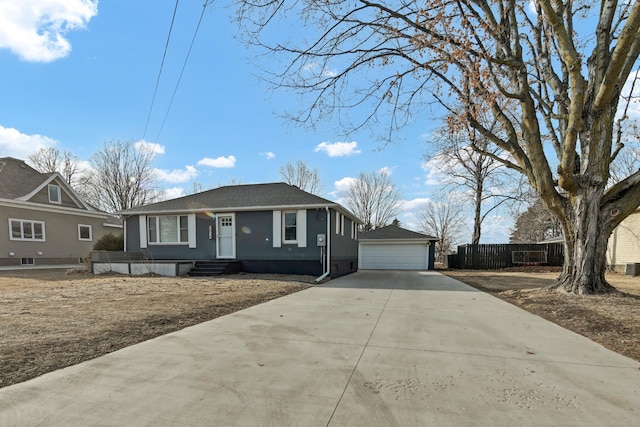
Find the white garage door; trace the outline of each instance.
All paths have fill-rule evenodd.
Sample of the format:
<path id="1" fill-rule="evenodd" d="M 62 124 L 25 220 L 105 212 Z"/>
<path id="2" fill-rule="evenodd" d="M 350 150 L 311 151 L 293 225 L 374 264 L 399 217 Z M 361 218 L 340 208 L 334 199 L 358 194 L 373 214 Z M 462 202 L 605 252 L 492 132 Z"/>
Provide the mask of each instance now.
<path id="1" fill-rule="evenodd" d="M 359 269 L 388 269 L 411 270 L 426 270 L 428 259 L 428 247 L 424 244 L 359 244 Z"/>

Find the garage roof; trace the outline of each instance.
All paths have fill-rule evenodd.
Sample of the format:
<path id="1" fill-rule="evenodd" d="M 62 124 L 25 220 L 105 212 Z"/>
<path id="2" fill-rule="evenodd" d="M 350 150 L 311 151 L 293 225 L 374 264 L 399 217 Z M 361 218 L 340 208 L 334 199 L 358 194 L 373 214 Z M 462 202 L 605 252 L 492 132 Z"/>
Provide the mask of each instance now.
<path id="1" fill-rule="evenodd" d="M 438 241 L 438 238 L 428 235 L 409 230 L 393 225 L 390 225 L 367 232 L 361 232 L 358 237 L 359 240 L 421 240 Z"/>

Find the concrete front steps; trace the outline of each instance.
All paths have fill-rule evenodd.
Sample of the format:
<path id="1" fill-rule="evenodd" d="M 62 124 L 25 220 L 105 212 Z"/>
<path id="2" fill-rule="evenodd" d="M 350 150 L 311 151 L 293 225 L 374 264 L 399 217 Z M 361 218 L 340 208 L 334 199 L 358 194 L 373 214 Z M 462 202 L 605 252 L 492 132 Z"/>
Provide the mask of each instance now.
<path id="1" fill-rule="evenodd" d="M 194 266 L 187 274 L 193 277 L 208 277 L 217 276 L 225 274 L 233 274 L 241 271 L 241 263 L 238 261 L 213 260 L 209 261 L 196 261 Z"/>

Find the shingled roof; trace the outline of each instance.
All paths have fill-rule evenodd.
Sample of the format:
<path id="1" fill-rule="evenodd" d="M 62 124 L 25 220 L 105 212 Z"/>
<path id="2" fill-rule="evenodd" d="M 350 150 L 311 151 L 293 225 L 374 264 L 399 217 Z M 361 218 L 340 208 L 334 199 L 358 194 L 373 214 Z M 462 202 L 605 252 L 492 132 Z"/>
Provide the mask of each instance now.
<path id="1" fill-rule="evenodd" d="M 10 157 L 4 157 L 0 159 L 0 198 L 11 199 L 16 199 L 28 195 L 50 177 L 51 174 L 43 174 L 37 171 L 28 165 L 22 160 L 17 159 Z"/>
<path id="2" fill-rule="evenodd" d="M 360 222 L 353 214 L 338 204 L 329 200 L 304 191 L 294 186 L 282 182 L 274 183 L 226 186 L 174 199 L 129 209 L 119 212 L 124 215 L 158 213 L 198 212 L 207 211 L 225 211 L 304 207 L 309 208 L 320 208 L 328 206 L 339 210 Z"/>
<path id="3" fill-rule="evenodd" d="M 389 225 L 367 232 L 363 232 L 359 233 L 358 238 L 360 240 L 428 240 L 435 241 L 439 240 L 438 238 L 409 230 L 393 225 Z"/>

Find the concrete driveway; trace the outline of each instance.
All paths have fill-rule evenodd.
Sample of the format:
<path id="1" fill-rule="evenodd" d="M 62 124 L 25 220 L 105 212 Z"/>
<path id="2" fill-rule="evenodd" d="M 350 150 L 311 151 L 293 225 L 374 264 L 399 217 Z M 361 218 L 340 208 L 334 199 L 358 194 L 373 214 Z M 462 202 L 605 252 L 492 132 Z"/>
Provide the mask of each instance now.
<path id="1" fill-rule="evenodd" d="M 568 426 L 637 426 L 640 419 L 640 364 L 601 347 L 587 339 L 435 272 L 363 271 L 270 302 L 114 352 L 100 358 L 0 390 L 0 426 L 70 426 L 79 425 L 174 426 L 508 426 L 547 425 Z"/>

